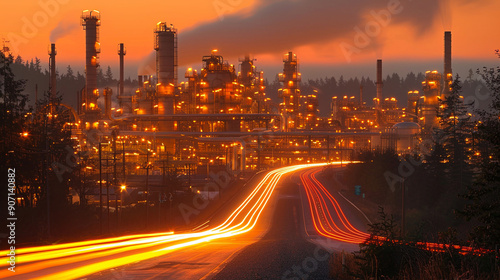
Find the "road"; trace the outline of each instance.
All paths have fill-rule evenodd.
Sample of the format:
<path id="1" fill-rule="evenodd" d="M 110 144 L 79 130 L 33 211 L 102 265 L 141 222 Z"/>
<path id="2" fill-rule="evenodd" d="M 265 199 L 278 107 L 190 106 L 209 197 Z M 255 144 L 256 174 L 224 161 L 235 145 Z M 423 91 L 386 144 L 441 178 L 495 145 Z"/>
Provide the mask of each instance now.
<path id="1" fill-rule="evenodd" d="M 328 254 L 326 250 L 353 250 L 366 234 L 357 230 L 351 218 L 357 220 L 359 216 L 351 205 L 337 198 L 338 203 L 314 176 L 325 164 L 285 167 L 269 172 L 245 199 L 235 207 L 228 207 L 227 213 L 218 215 L 218 219 L 210 220 L 208 229 L 199 231 L 160 233 L 122 237 L 118 238 L 21 249 L 17 251 L 16 273 L 9 272 L 4 264 L 0 273 L 0 278 L 17 279 L 72 279 L 84 277 L 90 279 L 283 279 L 305 278 L 312 279 L 324 279 L 328 273 L 327 264 Z"/>
<path id="2" fill-rule="evenodd" d="M 322 167 L 302 170 L 290 175 L 276 190 L 277 205 L 269 232 L 259 241 L 247 247 L 217 275 L 213 278 L 217 280 L 232 279 L 328 279 L 328 262 L 330 253 L 343 250 L 351 252 L 359 249 L 358 244 L 364 241 L 368 235 L 355 227 L 366 230 L 368 222 L 361 212 L 339 195 L 332 195 L 320 181 L 314 176 L 324 168 Z"/>

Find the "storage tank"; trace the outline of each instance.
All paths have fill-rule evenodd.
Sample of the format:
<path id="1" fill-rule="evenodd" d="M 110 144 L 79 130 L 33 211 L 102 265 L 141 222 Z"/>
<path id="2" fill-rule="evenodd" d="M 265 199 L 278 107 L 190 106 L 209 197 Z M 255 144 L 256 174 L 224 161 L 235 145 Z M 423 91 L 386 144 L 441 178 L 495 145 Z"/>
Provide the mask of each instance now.
<path id="1" fill-rule="evenodd" d="M 156 24 L 155 33 L 155 44 L 154 48 L 156 51 L 156 67 L 158 82 L 165 86 L 171 84 L 175 86 L 177 83 L 177 75 L 176 71 L 177 63 L 177 30 L 172 26 L 174 25 L 169 25 L 165 22 L 160 22 Z"/>
<path id="2" fill-rule="evenodd" d="M 408 153 L 416 148 L 419 143 L 418 139 L 420 135 L 421 128 L 419 124 L 414 122 L 402 122 L 396 124 L 392 127 L 397 137 L 397 153 Z"/>

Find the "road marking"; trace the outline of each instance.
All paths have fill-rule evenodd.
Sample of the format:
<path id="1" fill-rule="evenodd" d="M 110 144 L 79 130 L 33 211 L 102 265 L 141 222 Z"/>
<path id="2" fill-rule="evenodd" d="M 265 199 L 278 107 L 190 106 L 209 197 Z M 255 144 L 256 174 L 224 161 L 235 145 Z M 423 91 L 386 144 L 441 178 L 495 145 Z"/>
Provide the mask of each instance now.
<path id="1" fill-rule="evenodd" d="M 218 266 L 211 270 L 211 271 L 201 278 L 199 279 L 202 280 L 207 280 L 210 275 L 214 275 L 221 271 L 232 259 L 235 254 L 240 252 L 243 248 L 234 252 L 227 258 L 218 265 Z M 246 247 L 245 245 L 244 249 Z"/>
<path id="2" fill-rule="evenodd" d="M 338 191 L 339 195 L 340 195 L 361 213 L 366 219 L 370 224 L 372 224 L 371 220 L 367 217 L 363 211 L 361 210 L 352 202 L 339 192 Z"/>

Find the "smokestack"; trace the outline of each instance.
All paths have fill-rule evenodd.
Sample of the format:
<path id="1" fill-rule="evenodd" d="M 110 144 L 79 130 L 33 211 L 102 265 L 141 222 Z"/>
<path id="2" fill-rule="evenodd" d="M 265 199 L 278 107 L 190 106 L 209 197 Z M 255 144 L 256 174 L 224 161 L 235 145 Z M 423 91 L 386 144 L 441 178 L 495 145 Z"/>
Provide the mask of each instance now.
<path id="1" fill-rule="evenodd" d="M 100 15 L 99 11 L 93 10 L 86 10 L 82 12 L 81 23 L 86 33 L 86 62 L 85 66 L 86 80 L 86 100 L 85 111 L 98 109 L 97 104 L 97 100 L 99 96 L 97 85 L 97 68 L 99 65 L 98 59 L 99 59 L 98 55 L 100 52 L 100 45 L 98 41 L 98 28 L 100 25 Z"/>
<path id="2" fill-rule="evenodd" d="M 56 48 L 54 43 L 53 42 L 50 46 L 49 53 L 49 63 L 50 79 L 49 83 L 50 95 L 50 102 L 52 103 L 55 99 L 57 95 L 57 86 L 56 65 L 56 58 L 55 58 L 57 53 Z"/>
<path id="3" fill-rule="evenodd" d="M 156 51 L 156 67 L 158 83 L 160 83 L 164 86 L 168 86 L 170 84 L 177 85 L 177 31 L 172 25 L 168 26 L 166 22 L 160 22 L 156 25 L 155 34 L 155 43 L 154 48 Z"/>
<path id="4" fill-rule="evenodd" d="M 126 50 L 123 43 L 120 43 L 118 47 L 118 53 L 120 60 L 120 74 L 119 87 L 119 91 L 118 95 L 121 96 L 123 96 L 124 92 L 124 57 L 126 54 Z"/>
<path id="5" fill-rule="evenodd" d="M 444 35 L 445 42 L 444 57 L 444 73 L 447 78 L 448 74 L 452 74 L 452 36 L 451 31 L 446 31 Z"/>
<path id="6" fill-rule="evenodd" d="M 143 87 L 143 77 L 142 75 L 138 75 L 138 87 L 141 88 Z"/>
<path id="7" fill-rule="evenodd" d="M 382 60 L 380 59 L 378 60 L 377 61 L 377 80 L 376 84 L 377 94 L 378 103 L 377 104 L 377 108 L 380 109 L 381 107 L 381 103 L 383 99 L 382 92 L 383 83 L 382 74 Z"/>
<path id="8" fill-rule="evenodd" d="M 105 98 L 105 115 L 106 119 L 111 119 L 111 103 L 112 89 L 111 89 L 107 87 L 107 88 L 104 89 L 103 94 Z"/>
<path id="9" fill-rule="evenodd" d="M 444 97 L 450 93 L 450 88 L 453 81 L 452 66 L 452 38 L 451 31 L 446 31 L 444 35 L 444 73 L 443 78 L 444 76 L 443 91 L 443 97 Z"/>

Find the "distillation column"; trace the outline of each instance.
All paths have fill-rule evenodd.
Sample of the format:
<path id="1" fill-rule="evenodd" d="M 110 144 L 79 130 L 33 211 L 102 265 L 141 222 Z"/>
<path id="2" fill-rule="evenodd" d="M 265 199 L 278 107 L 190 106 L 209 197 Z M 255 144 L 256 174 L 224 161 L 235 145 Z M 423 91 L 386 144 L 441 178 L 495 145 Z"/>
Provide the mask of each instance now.
<path id="1" fill-rule="evenodd" d="M 81 104 L 87 117 L 93 116 L 93 119 L 97 118 L 99 111 L 97 104 L 97 100 L 99 96 L 97 85 L 97 69 L 99 66 L 99 57 L 100 49 L 99 36 L 100 16 L 99 11 L 93 10 L 86 10 L 82 12 L 81 20 L 81 24 L 86 32 L 86 60 L 85 67 L 86 79 L 84 104 Z"/>
<path id="2" fill-rule="evenodd" d="M 298 121 L 300 94 L 300 89 L 301 74 L 299 73 L 298 66 L 297 56 L 291 52 L 287 53 L 289 54 L 285 54 L 283 61 L 284 65 L 283 73 L 279 73 L 279 80 L 283 83 L 283 87 L 280 91 L 280 95 L 283 99 L 283 101 L 280 105 L 281 109 L 281 113 L 284 117 L 284 121 L 283 128 L 287 130 L 293 129 L 298 126 L 299 119 Z"/>

